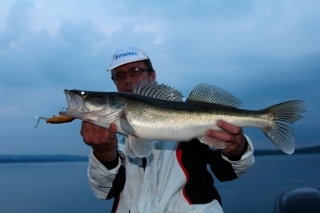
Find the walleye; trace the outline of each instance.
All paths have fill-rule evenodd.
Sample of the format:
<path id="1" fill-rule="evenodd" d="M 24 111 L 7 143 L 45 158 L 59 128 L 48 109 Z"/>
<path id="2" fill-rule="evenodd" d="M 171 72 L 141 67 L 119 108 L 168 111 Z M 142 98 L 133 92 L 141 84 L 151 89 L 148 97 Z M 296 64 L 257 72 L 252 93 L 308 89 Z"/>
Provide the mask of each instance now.
<path id="1" fill-rule="evenodd" d="M 189 141 L 194 138 L 198 138 L 200 142 L 213 146 L 218 149 L 225 149 L 226 143 L 206 136 L 205 133 L 207 129 L 222 130 L 215 124 L 219 119 L 241 127 L 253 127 L 261 129 L 268 138 L 279 148 L 284 152 L 288 154 L 293 154 L 295 147 L 295 140 L 294 131 L 289 125 L 303 117 L 302 113 L 306 111 L 306 105 L 304 101 L 298 100 L 289 101 L 274 105 L 262 110 L 255 111 L 251 110 L 239 109 L 241 102 L 231 94 L 221 89 L 211 85 L 205 84 L 200 84 L 193 89 L 188 98 L 184 101 L 180 92 L 166 85 L 153 82 L 140 81 L 133 89 L 133 93 L 109 92 L 100 92 L 76 90 L 64 90 L 67 99 L 68 107 L 66 111 L 61 111 L 59 115 L 68 116 L 90 122 L 101 127 L 108 128 L 111 123 L 116 123 L 118 127 L 118 133 L 127 136 L 126 149 L 127 154 L 133 157 L 145 157 L 149 156 L 154 147 L 152 141 Z"/>

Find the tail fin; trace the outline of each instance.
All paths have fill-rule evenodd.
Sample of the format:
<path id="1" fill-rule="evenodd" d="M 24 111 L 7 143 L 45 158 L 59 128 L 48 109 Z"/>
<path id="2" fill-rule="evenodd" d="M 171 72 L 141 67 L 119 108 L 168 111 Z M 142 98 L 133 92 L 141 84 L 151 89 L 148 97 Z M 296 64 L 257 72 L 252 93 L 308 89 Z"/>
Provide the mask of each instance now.
<path id="1" fill-rule="evenodd" d="M 288 125 L 293 123 L 304 116 L 300 113 L 306 112 L 306 102 L 298 100 L 292 100 L 294 101 L 289 101 L 274 105 L 266 109 L 269 113 L 273 115 L 273 120 L 272 125 L 268 125 L 263 131 L 266 136 L 278 147 L 284 152 L 288 154 L 293 154 L 295 147 L 295 138 L 293 129 Z"/>

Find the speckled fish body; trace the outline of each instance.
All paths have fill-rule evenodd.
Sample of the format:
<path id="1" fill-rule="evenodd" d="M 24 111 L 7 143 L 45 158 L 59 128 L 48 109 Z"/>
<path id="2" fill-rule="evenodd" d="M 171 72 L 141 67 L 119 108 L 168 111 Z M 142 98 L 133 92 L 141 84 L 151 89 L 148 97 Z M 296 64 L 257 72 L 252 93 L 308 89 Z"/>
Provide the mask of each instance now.
<path id="1" fill-rule="evenodd" d="M 116 123 L 118 127 L 118 132 L 128 137 L 126 150 L 131 156 L 144 157 L 148 156 L 153 148 L 153 144 L 149 141 L 189 141 L 194 138 L 198 138 L 201 142 L 219 149 L 224 149 L 226 146 L 225 142 L 210 138 L 205 135 L 206 130 L 211 129 L 220 130 L 216 123 L 219 119 L 241 127 L 253 127 L 261 129 L 269 139 L 283 151 L 289 154 L 293 153 L 295 146 L 295 139 L 293 129 L 288 125 L 296 121 L 302 117 L 301 113 L 305 111 L 305 102 L 298 100 L 288 101 L 283 103 L 274 105 L 265 109 L 256 111 L 251 110 L 239 109 L 241 102 L 229 93 L 216 87 L 205 84 L 198 85 L 190 94 L 187 100 L 183 101 L 181 93 L 169 87 L 155 83 L 148 84 L 142 81 L 134 88 L 133 93 L 105 92 L 97 92 L 77 90 L 65 90 L 68 103 L 68 110 L 59 113 L 62 115 L 68 115 L 97 125 L 105 128 L 109 127 L 110 123 Z"/>

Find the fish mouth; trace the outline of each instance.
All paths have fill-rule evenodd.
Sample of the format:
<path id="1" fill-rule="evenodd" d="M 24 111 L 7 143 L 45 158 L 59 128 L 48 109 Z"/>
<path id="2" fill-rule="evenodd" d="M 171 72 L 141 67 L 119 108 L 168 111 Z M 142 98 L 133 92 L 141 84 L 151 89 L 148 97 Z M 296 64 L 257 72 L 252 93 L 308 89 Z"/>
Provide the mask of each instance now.
<path id="1" fill-rule="evenodd" d="M 64 92 L 66 96 L 68 106 L 65 111 L 61 111 L 60 114 L 61 115 L 78 116 L 82 115 L 80 116 L 86 115 L 92 113 L 103 113 L 106 106 L 107 101 L 106 97 L 98 92 L 91 91 L 77 90 L 71 90 L 65 89 Z"/>
<path id="2" fill-rule="evenodd" d="M 83 98 L 76 94 L 75 91 L 76 90 L 71 90 L 65 89 L 64 91 L 66 98 L 67 102 L 67 106 L 66 110 L 62 111 L 59 112 L 60 115 L 71 115 L 82 110 L 80 109 L 83 109 Z"/>

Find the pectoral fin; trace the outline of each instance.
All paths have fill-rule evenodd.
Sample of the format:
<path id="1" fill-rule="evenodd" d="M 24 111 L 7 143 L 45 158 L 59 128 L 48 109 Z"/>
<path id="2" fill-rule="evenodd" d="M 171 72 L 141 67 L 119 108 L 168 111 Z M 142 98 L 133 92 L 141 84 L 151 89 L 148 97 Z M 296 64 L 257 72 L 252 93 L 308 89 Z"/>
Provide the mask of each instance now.
<path id="1" fill-rule="evenodd" d="M 203 136 L 198 138 L 200 142 L 201 142 L 210 146 L 211 147 L 218 149 L 225 149 L 227 146 L 225 141 L 222 141 L 215 138 L 212 138 L 207 136 Z"/>
<path id="2" fill-rule="evenodd" d="M 127 155 L 131 158 L 137 158 L 137 156 L 132 152 L 134 151 L 130 148 L 130 144 L 129 139 L 130 138 L 126 137 L 126 142 L 125 151 Z"/>
<path id="3" fill-rule="evenodd" d="M 128 135 L 128 143 L 126 146 L 130 145 L 128 146 L 130 147 L 126 147 L 127 154 L 131 157 L 137 157 L 141 158 L 148 157 L 151 153 L 153 151 L 154 147 L 153 143 L 149 141 L 142 138 L 136 137 L 132 135 Z M 130 156 L 132 155 L 134 156 Z"/>
<path id="4" fill-rule="evenodd" d="M 126 152 L 129 156 L 133 158 L 137 157 L 142 158 L 147 157 L 150 155 L 154 148 L 153 143 L 147 140 L 136 136 L 137 134 L 135 130 L 129 122 L 127 117 L 124 113 L 120 118 L 120 123 L 121 127 L 128 135 L 128 137 L 126 145 Z"/>
<path id="5" fill-rule="evenodd" d="M 124 113 L 122 116 L 121 114 L 120 121 L 120 125 L 121 127 L 127 134 L 132 135 L 137 135 L 136 131 L 135 130 L 129 122 L 126 115 Z"/>

